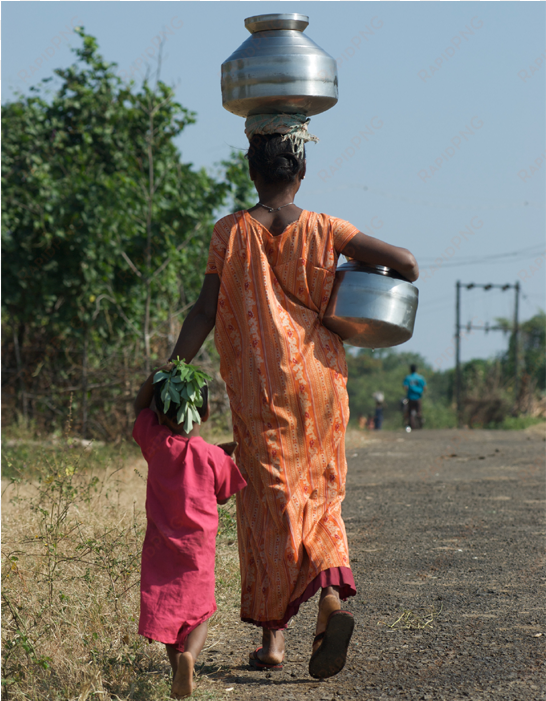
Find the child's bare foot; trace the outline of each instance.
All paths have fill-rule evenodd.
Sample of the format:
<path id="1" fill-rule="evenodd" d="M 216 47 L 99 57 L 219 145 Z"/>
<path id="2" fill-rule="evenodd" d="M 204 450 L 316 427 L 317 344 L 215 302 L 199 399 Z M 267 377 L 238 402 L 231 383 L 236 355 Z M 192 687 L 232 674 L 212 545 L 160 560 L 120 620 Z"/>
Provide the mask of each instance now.
<path id="1" fill-rule="evenodd" d="M 191 696 L 193 689 L 193 680 L 194 660 L 192 654 L 188 652 L 184 652 L 179 655 L 177 661 L 177 668 L 175 673 L 171 690 L 171 698 L 179 699 Z"/>

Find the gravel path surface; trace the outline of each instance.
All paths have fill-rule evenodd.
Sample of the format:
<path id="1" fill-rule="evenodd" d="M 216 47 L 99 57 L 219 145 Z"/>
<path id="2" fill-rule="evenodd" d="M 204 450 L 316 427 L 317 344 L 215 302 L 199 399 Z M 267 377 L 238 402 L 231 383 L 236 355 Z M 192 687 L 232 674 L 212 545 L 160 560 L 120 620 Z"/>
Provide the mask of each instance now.
<path id="1" fill-rule="evenodd" d="M 283 672 L 252 672 L 247 664 L 248 652 L 261 641 L 258 629 L 239 623 L 234 624 L 232 652 L 223 647 L 207 651 L 201 673 L 233 699 L 295 701 L 310 699 L 320 701 L 364 699 L 529 700 L 546 699 L 544 592 L 545 497 L 544 482 L 544 436 L 539 432 L 458 431 L 424 431 L 408 434 L 397 432 L 374 433 L 363 448 L 348 449 L 349 475 L 344 512 L 358 594 L 347 602 L 357 621 L 346 667 L 338 676 L 323 682 L 312 680 L 307 671 L 318 597 L 304 605 L 287 630 L 287 656 Z"/>

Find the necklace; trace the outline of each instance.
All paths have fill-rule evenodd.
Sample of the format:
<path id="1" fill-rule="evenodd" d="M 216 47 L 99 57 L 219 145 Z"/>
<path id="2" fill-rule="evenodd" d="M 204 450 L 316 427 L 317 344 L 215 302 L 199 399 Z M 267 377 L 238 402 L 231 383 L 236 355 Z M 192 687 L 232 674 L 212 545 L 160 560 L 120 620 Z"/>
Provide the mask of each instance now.
<path id="1" fill-rule="evenodd" d="M 275 208 L 268 207 L 268 206 L 258 201 L 258 205 L 263 207 L 269 211 L 271 213 L 277 211 L 287 206 L 294 204 L 294 202 L 288 203 L 279 207 Z"/>

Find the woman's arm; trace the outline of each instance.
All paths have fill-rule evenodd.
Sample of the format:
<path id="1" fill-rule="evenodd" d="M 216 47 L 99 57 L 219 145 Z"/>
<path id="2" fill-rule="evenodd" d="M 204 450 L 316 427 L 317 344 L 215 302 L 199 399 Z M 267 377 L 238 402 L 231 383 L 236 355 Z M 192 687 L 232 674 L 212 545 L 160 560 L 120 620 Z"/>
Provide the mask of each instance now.
<path id="1" fill-rule="evenodd" d="M 419 273 L 419 269 L 416 261 L 414 257 L 407 249 L 391 245 L 360 232 L 358 232 L 345 246 L 341 252 L 345 256 L 355 259 L 357 261 L 374 265 L 381 265 L 386 266 L 395 270 L 412 282 L 418 279 Z"/>
<path id="2" fill-rule="evenodd" d="M 206 274 L 204 282 L 198 300 L 189 313 L 184 322 L 176 345 L 169 359 L 179 357 L 189 363 L 199 351 L 202 345 L 215 324 L 218 296 L 220 288 L 220 277 L 216 274 Z"/>

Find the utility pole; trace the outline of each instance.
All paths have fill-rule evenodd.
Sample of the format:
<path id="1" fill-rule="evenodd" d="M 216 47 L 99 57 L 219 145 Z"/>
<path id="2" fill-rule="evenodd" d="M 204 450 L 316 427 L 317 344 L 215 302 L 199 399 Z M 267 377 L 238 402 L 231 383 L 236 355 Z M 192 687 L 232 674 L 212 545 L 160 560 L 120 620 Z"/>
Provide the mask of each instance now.
<path id="1" fill-rule="evenodd" d="M 461 330 L 460 317 L 460 293 L 462 288 L 469 290 L 480 288 L 486 291 L 497 288 L 503 291 L 510 289 L 515 289 L 515 302 L 513 332 L 514 344 L 514 360 L 515 364 L 514 379 L 514 406 L 517 406 L 517 400 L 519 392 L 519 367 L 520 363 L 519 342 L 519 304 L 520 284 L 518 280 L 514 285 L 508 284 L 502 285 L 494 284 L 463 283 L 456 281 L 456 308 L 455 343 L 456 354 L 455 383 L 455 392 L 457 411 L 457 423 L 460 428 L 462 424 L 462 401 L 461 397 L 462 391 L 460 353 Z M 469 322 L 466 326 L 467 331 L 478 330 L 487 332 L 499 330 L 506 332 L 506 327 L 501 325 L 491 326 L 486 321 L 484 326 L 475 326 Z"/>
<path id="2" fill-rule="evenodd" d="M 457 281 L 456 286 L 456 324 L 455 329 L 456 361 L 455 384 L 456 411 L 457 413 L 457 426 L 461 428 L 461 416 L 462 412 L 461 401 L 461 379 L 460 356 L 460 289 L 461 285 L 460 281 Z"/>
<path id="3" fill-rule="evenodd" d="M 514 323 L 514 361 L 515 367 L 514 390 L 514 403 L 517 407 L 517 403 L 519 394 L 519 301 L 520 285 L 518 280 L 515 284 L 515 300 Z"/>

